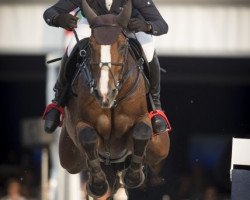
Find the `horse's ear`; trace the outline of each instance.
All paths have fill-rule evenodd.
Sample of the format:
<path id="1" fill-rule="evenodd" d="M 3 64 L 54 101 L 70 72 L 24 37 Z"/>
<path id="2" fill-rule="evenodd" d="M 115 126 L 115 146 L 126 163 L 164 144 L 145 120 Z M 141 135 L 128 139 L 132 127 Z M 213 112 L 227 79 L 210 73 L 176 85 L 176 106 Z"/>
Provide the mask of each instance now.
<path id="1" fill-rule="evenodd" d="M 123 28 L 127 28 L 129 21 L 131 17 L 132 11 L 132 4 L 131 0 L 127 0 L 127 2 L 120 14 L 117 16 L 117 20 L 118 24 L 122 26 Z"/>
<path id="2" fill-rule="evenodd" d="M 90 25 L 92 24 L 94 18 L 98 17 L 97 16 L 95 12 L 93 10 L 89 5 L 87 2 L 87 0 L 82 0 L 82 2 L 83 12 L 87 19 Z"/>

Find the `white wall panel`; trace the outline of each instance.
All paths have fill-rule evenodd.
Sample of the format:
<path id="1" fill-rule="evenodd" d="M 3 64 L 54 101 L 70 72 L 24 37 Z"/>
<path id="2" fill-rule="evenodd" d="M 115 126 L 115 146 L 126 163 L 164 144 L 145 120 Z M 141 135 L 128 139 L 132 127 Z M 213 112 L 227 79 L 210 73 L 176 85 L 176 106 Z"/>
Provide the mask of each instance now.
<path id="1" fill-rule="evenodd" d="M 19 4 L 2 4 L 0 7 L 0 52 L 9 52 L 32 53 L 38 53 L 51 50 L 56 50 L 60 49 L 63 45 L 63 33 L 62 29 L 54 28 L 47 26 L 43 19 L 43 13 L 47 6 L 48 5 L 38 5 L 34 4 L 30 5 L 26 4 L 23 5 Z"/>
<path id="2" fill-rule="evenodd" d="M 178 5 L 174 4 L 168 5 L 164 4 L 158 6 L 162 14 L 168 23 L 169 25 L 169 32 L 167 35 L 156 37 L 156 42 L 159 54 L 184 54 L 188 55 L 192 54 L 205 55 L 250 55 L 250 7 L 241 6 L 205 5 Z"/>
<path id="3" fill-rule="evenodd" d="M 169 25 L 169 32 L 167 35 L 156 37 L 156 43 L 159 54 L 167 54 L 178 55 L 182 54 L 189 55 L 243 55 L 250 56 L 250 5 L 240 6 L 236 4 L 232 5 L 214 4 L 181 4 L 173 3 L 158 3 L 157 6 Z M 50 5 L 44 4 L 6 4 L 0 4 L 0 52 L 28 52 L 37 53 L 55 50 L 59 50 L 63 47 L 64 39 L 64 33 L 62 29 L 50 27 L 44 22 L 42 17 L 44 10 Z"/>

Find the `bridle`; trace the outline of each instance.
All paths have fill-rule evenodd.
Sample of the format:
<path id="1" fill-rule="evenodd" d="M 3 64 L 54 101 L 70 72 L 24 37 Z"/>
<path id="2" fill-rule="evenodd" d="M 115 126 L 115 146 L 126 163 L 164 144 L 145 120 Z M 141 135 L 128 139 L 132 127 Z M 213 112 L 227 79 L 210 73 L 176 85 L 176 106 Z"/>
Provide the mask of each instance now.
<path id="1" fill-rule="evenodd" d="M 128 54 L 132 51 L 130 47 L 129 40 L 122 28 L 121 32 L 126 38 L 126 40 L 124 46 L 125 50 L 122 56 L 123 56 L 124 63 L 114 62 L 96 62 L 91 59 L 89 62 L 89 66 L 91 67 L 95 65 L 99 66 L 98 71 L 96 78 L 100 78 L 100 73 L 103 68 L 107 68 L 108 69 L 110 73 L 114 83 L 115 89 L 114 88 L 115 95 L 117 95 L 130 75 L 132 71 L 133 67 L 125 67 L 128 66 Z M 100 98 L 98 91 L 97 84 L 93 76 L 92 77 L 92 72 L 89 68 L 87 64 L 88 62 L 87 54 L 86 50 L 82 49 L 79 53 L 80 57 L 82 58 L 82 62 L 77 64 L 79 65 L 79 69 L 75 76 L 73 81 L 72 84 L 81 71 L 82 72 L 89 88 L 90 93 L 97 99 Z M 115 99 L 113 105 L 113 107 L 117 106 L 118 103 L 124 100 L 132 94 L 135 90 L 139 82 L 139 78 L 140 72 L 143 72 L 143 65 L 144 61 L 142 58 L 137 61 L 137 74 L 135 79 L 128 91 L 124 96 Z M 119 76 L 118 81 L 111 70 L 111 66 L 121 66 L 122 70 Z M 95 28 L 102 27 L 116 27 L 119 25 L 113 24 L 109 25 L 100 25 L 91 27 L 92 31 L 92 33 Z M 134 56 L 132 53 L 132 57 L 135 61 L 136 60 Z M 76 39 L 78 44 L 78 42 L 81 42 L 80 41 Z M 75 35 L 77 38 L 77 35 L 75 31 Z M 80 44 L 78 45 L 80 48 Z"/>
<path id="2" fill-rule="evenodd" d="M 103 68 L 107 68 L 110 73 L 113 80 L 116 92 L 118 93 L 122 86 L 122 83 L 124 79 L 124 75 L 128 73 L 129 72 L 128 68 L 126 71 L 125 69 L 127 65 L 128 61 L 128 54 L 129 44 L 128 39 L 127 37 L 124 46 L 125 49 L 123 55 L 122 55 L 124 63 L 123 61 L 122 63 L 116 62 L 96 62 L 92 60 L 90 62 L 90 66 L 97 65 L 99 66 L 98 74 L 97 75 L 97 79 L 101 78 L 100 77 L 100 73 Z M 122 70 L 119 76 L 118 80 L 117 81 L 111 69 L 111 66 L 119 66 L 123 69 L 120 70 Z M 94 90 L 96 89 L 98 88 L 94 88 Z"/>

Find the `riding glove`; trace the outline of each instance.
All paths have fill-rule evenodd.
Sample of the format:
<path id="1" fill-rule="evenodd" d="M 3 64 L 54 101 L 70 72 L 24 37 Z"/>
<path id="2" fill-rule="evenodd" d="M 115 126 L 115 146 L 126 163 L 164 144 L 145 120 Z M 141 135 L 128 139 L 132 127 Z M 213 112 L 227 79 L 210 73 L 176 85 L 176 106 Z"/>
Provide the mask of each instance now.
<path id="1" fill-rule="evenodd" d="M 54 25 L 61 27 L 69 31 L 70 31 L 74 28 L 77 28 L 77 22 L 78 18 L 68 13 L 63 13 L 61 14 L 60 14 L 54 17 L 53 21 Z"/>
<path id="2" fill-rule="evenodd" d="M 131 31 L 139 32 L 143 32 L 150 33 L 152 31 L 152 27 L 150 23 L 150 22 L 137 18 L 133 18 L 131 19 L 130 20 L 128 25 L 128 29 Z"/>

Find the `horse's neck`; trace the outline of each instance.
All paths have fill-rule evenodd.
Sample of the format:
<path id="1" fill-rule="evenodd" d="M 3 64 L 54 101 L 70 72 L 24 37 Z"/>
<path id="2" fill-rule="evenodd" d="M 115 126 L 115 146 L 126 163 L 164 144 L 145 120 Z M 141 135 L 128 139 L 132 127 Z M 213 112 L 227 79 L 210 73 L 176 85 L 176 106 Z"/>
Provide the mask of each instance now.
<path id="1" fill-rule="evenodd" d="M 134 57 L 130 54 L 129 53 L 125 72 L 125 74 L 123 78 L 122 83 L 123 84 L 120 91 L 119 90 L 118 99 L 126 97 L 126 98 L 132 95 L 136 92 L 137 92 L 138 88 L 140 88 L 140 92 L 142 92 L 146 93 L 144 81 L 142 77 L 141 73 L 137 65 L 138 65 L 137 61 L 135 61 Z M 125 100 L 124 98 L 123 102 Z"/>

